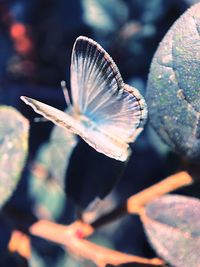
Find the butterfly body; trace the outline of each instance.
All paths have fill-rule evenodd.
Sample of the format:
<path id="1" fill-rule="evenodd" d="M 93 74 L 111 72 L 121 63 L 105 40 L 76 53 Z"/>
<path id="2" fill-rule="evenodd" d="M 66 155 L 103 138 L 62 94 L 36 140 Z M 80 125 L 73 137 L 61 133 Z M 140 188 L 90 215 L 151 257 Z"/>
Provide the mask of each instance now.
<path id="1" fill-rule="evenodd" d="M 125 161 L 130 154 L 129 143 L 134 141 L 142 130 L 146 120 L 147 114 L 147 110 L 145 102 L 138 90 L 124 83 L 117 67 L 112 59 L 106 51 L 97 43 L 91 39 L 86 37 L 81 36 L 77 38 L 73 48 L 71 64 L 71 83 L 72 101 L 66 113 L 38 101 L 27 97 L 20 97 L 24 102 L 29 105 L 38 113 L 62 127 L 82 137 L 85 141 L 99 152 L 118 160 Z"/>

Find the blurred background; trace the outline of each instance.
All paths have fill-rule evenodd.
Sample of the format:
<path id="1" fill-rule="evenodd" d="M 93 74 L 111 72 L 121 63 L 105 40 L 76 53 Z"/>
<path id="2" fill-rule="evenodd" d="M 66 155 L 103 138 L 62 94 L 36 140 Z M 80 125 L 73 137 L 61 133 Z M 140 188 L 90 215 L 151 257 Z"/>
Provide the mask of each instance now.
<path id="1" fill-rule="evenodd" d="M 65 80 L 70 92 L 70 61 L 73 44 L 78 35 L 84 35 L 92 38 L 103 46 L 115 61 L 125 82 L 139 89 L 141 93 L 145 96 L 145 88 L 152 57 L 160 41 L 175 20 L 192 4 L 199 1 L 185 0 L 59 0 L 0 0 L 0 104 L 14 107 L 22 113 L 30 122 L 29 155 L 19 183 L 13 195 L 2 209 L 0 215 L 0 266 L 26 266 L 20 257 L 7 251 L 8 240 L 13 229 L 19 229 L 26 233 L 30 225 L 39 219 L 44 218 L 67 224 L 73 222 L 76 218 L 77 210 L 84 209 L 99 197 L 106 197 L 98 206 L 98 214 L 104 213 L 126 199 L 131 195 L 151 185 L 177 170 L 180 165 L 180 159 L 165 146 L 147 124 L 143 133 L 132 146 L 133 153 L 129 161 L 126 165 L 99 154 L 78 138 L 71 134 L 66 134 L 63 130 L 53 126 L 51 122 L 34 122 L 34 118 L 39 116 L 19 99 L 22 94 L 39 100 L 62 110 L 66 109 L 66 105 L 60 85 L 60 80 Z M 154 252 L 148 244 L 143 231 L 142 225 L 136 216 L 127 216 L 97 231 L 91 239 L 95 242 L 128 253 L 146 257 L 151 257 L 155 256 Z M 55 266 L 64 267 L 87 266 L 94 266 L 90 263 L 77 262 L 61 248 L 44 240 L 37 238 L 32 238 L 33 254 L 28 266 L 36 267 Z M 195 188 L 190 188 L 183 194 L 195 195 Z"/>

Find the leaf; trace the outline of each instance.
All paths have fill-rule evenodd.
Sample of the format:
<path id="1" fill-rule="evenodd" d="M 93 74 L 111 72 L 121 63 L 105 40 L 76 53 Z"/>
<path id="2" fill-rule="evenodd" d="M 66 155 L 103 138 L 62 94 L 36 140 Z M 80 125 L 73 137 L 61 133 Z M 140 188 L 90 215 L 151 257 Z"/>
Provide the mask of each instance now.
<path id="1" fill-rule="evenodd" d="M 128 10 L 124 2 L 120 0 L 116 5 L 114 0 L 107 1 L 105 0 L 94 1 L 92 0 L 85 0 L 82 2 L 83 8 L 83 18 L 86 24 L 87 24 L 95 30 L 102 34 L 102 33 L 106 34 L 110 34 L 117 30 L 117 28 L 127 20 L 128 14 Z"/>
<path id="2" fill-rule="evenodd" d="M 195 161 L 200 160 L 200 77 L 199 73 L 200 65 L 200 3 L 193 6 L 184 13 L 174 24 L 165 36 L 158 48 L 153 58 L 148 79 L 147 90 L 147 102 L 149 110 L 149 115 L 150 121 L 153 127 L 164 141 L 174 150 L 190 160 Z"/>
<path id="3" fill-rule="evenodd" d="M 47 206 L 49 211 L 55 211 L 55 218 L 62 208 L 62 206 L 60 202 L 62 193 L 56 185 L 57 184 L 48 183 L 48 180 L 56 181 L 69 197 L 84 210 L 91 202 L 99 203 L 99 199 L 103 199 L 111 190 L 118 180 L 126 166 L 124 163 L 107 157 L 102 154 L 98 153 L 92 148 L 86 144 L 83 140 L 78 140 L 75 135 L 66 131 L 60 127 L 54 126 L 49 142 L 42 146 L 38 153 L 36 161 L 34 165 L 33 174 L 36 178 L 40 177 L 43 179 L 31 179 L 31 193 L 38 198 L 41 202 Z"/>
<path id="4" fill-rule="evenodd" d="M 66 201 L 64 193 L 66 171 L 68 167 L 71 155 L 73 149 L 77 143 L 77 139 L 75 135 L 71 133 L 67 133 L 62 127 L 54 126 L 49 141 L 42 145 L 37 154 L 34 164 L 32 172 L 32 176 L 30 180 L 31 184 L 31 193 L 37 201 L 39 209 L 42 207 L 48 210 L 48 214 L 55 219 L 59 216 L 65 202 Z"/>
<path id="5" fill-rule="evenodd" d="M 24 163 L 27 155 L 28 145 L 28 137 L 29 125 L 28 120 L 23 117 L 18 111 L 11 107 L 5 106 L 0 106 L 0 122 L 1 120 L 0 129 L 0 171 L 1 175 L 0 176 L 0 209 L 2 206 L 11 195 L 15 188 L 19 180 Z"/>
<path id="6" fill-rule="evenodd" d="M 175 267 L 199 267 L 200 265 L 200 200 L 195 198 L 175 195 L 166 195 L 152 202 L 146 206 L 146 213 L 142 219 L 145 229 L 145 230 L 150 242 L 159 255 Z"/>
<path id="7" fill-rule="evenodd" d="M 77 139 L 75 135 L 69 132 L 66 133 L 66 130 L 60 127 L 56 126 L 54 126 L 54 127 L 51 134 L 49 142 L 47 143 L 40 149 L 38 153 L 37 162 L 41 164 L 45 167 L 48 172 L 49 173 L 46 174 L 51 176 L 63 187 L 65 182 L 64 181 L 71 154 L 73 150 L 77 143 Z"/>
<path id="8" fill-rule="evenodd" d="M 192 5 L 199 2 L 199 0 L 185 0 L 185 1 L 188 5 Z"/>
<path id="9" fill-rule="evenodd" d="M 126 167 L 126 163 L 121 161 L 117 161 L 104 155 L 100 153 L 96 153 L 94 149 L 86 144 L 83 140 L 80 140 L 78 144 L 73 151 L 69 165 L 67 171 L 66 178 L 66 191 L 67 195 L 71 197 L 76 204 L 83 209 L 89 207 L 89 209 L 94 210 L 94 208 L 97 208 L 101 200 L 105 198 L 111 191 L 116 184 L 122 176 Z"/>

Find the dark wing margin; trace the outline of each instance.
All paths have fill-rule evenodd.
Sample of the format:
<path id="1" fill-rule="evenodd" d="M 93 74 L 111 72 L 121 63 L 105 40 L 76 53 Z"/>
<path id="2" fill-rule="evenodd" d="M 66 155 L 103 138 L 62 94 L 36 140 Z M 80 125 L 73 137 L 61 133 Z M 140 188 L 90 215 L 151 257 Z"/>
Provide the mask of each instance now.
<path id="1" fill-rule="evenodd" d="M 74 107 L 81 113 L 93 119 L 97 110 L 102 108 L 109 103 L 110 98 L 118 94 L 120 90 L 122 90 L 124 83 L 121 76 L 119 71 L 116 65 L 112 59 L 109 55 L 98 43 L 91 39 L 83 36 L 81 36 L 76 39 L 73 49 L 72 53 L 71 66 L 71 82 L 72 96 Z"/>

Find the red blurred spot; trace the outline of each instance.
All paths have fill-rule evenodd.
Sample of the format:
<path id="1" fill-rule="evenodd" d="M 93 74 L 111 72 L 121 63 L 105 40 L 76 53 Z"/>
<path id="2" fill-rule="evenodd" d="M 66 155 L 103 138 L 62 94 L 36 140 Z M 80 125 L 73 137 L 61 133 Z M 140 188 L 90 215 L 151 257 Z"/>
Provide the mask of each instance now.
<path id="1" fill-rule="evenodd" d="M 19 38 L 21 39 L 16 40 L 15 44 L 15 48 L 18 52 L 23 54 L 27 53 L 32 49 L 32 45 L 31 41 L 28 38 L 24 37 Z"/>
<path id="2" fill-rule="evenodd" d="M 26 34 L 26 27 L 21 23 L 15 23 L 11 26 L 10 30 L 10 34 L 13 39 L 15 39 L 20 38 Z"/>
<path id="3" fill-rule="evenodd" d="M 84 238 L 84 234 L 82 230 L 81 232 L 80 228 L 79 230 L 77 230 L 75 234 L 77 238 L 82 239 Z"/>

